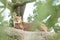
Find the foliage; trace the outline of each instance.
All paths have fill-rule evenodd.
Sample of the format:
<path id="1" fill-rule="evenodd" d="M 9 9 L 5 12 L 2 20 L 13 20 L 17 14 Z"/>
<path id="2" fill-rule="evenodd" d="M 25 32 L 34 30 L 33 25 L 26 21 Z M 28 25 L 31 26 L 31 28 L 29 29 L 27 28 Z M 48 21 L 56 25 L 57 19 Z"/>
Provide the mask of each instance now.
<path id="1" fill-rule="evenodd" d="M 36 2 L 35 6 L 37 6 L 35 10 L 34 11 L 35 17 L 34 15 L 34 20 L 32 24 L 33 24 L 33 28 L 37 28 L 38 24 L 41 22 L 45 23 L 45 26 L 46 24 L 48 28 L 54 27 L 53 28 L 55 27 L 55 23 L 57 23 L 57 19 L 60 17 L 59 13 L 60 15 L 60 5 L 56 5 L 57 4 L 53 2 L 57 1 L 55 0 L 45 0 L 47 1 L 42 1 Z M 49 18 L 47 17 L 50 16 Z M 56 4 L 54 5 L 52 4 Z"/>
<path id="2" fill-rule="evenodd" d="M 2 14 L 8 6 L 8 4 L 7 0 L 0 0 L 1 3 L 2 1 L 3 5 L 2 7 L 0 4 L 0 8 L 4 8 L 2 9 L 4 10 L 0 11 L 0 40 L 8 40 L 8 36 L 6 35 L 5 30 L 9 25 L 10 24 L 6 21 L 2 21 L 4 20 L 4 16 L 3 18 Z M 11 5 L 10 4 L 10 6 L 11 6 Z"/>
<path id="3" fill-rule="evenodd" d="M 60 26 L 55 26 L 54 28 L 55 32 L 59 33 L 60 31 Z"/>
<path id="4" fill-rule="evenodd" d="M 0 0 L 3 4 L 5 4 L 4 6 L 0 6 L 0 8 L 4 8 L 1 12 L 0 10 L 0 40 L 7 40 L 7 35 L 5 33 L 5 28 L 8 27 L 8 23 L 2 20 L 5 18 L 2 16 L 2 14 L 4 11 L 5 10 L 6 3 L 3 3 L 7 1 L 6 0 L 2 1 L 4 0 Z"/>
<path id="5" fill-rule="evenodd" d="M 29 15 L 28 20 L 27 18 L 28 22 L 32 22 L 33 20 L 32 21 L 33 16 Z"/>
<path id="6" fill-rule="evenodd" d="M 21 4 L 31 2 L 36 1 L 34 0 L 12 0 L 13 3 L 20 3 Z"/>
<path id="7" fill-rule="evenodd" d="M 8 27 L 8 23 L 4 21 L 3 22 L 3 17 L 1 16 L 1 12 L 0 15 L 0 40 L 7 40 L 7 36 L 5 32 L 5 28 Z"/>
<path id="8" fill-rule="evenodd" d="M 57 33 L 52 36 L 48 37 L 48 39 L 46 40 L 60 40 L 60 35 L 59 37 L 60 33 Z"/>

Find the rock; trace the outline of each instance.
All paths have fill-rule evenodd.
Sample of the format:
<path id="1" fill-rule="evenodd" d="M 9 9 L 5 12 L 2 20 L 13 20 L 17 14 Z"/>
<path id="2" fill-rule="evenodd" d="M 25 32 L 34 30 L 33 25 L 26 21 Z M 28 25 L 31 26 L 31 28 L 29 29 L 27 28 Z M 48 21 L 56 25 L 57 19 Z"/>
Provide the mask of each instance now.
<path id="1" fill-rule="evenodd" d="M 9 28 L 11 27 L 8 28 L 4 31 L 8 34 L 7 35 L 10 39 L 17 40 L 46 40 L 48 38 L 46 37 L 52 36 L 50 35 L 55 33 L 47 32 L 34 32 L 36 31 L 33 32 L 20 30 L 21 29 Z M 8 38 L 8 40 L 9 40 L 9 39 Z"/>

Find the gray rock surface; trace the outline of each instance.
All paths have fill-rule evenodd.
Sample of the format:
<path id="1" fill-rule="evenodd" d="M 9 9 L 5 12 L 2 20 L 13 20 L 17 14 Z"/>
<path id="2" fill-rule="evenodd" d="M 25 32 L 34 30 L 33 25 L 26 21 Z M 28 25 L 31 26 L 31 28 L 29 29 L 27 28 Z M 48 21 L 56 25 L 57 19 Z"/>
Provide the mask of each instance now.
<path id="1" fill-rule="evenodd" d="M 14 39 L 12 40 L 47 40 L 47 36 L 48 37 L 54 34 L 55 33 L 49 32 L 35 32 L 25 31 L 18 29 L 12 28 L 8 28 L 4 31 L 6 32 L 9 39 L 7 40 L 11 39 L 10 40 Z"/>

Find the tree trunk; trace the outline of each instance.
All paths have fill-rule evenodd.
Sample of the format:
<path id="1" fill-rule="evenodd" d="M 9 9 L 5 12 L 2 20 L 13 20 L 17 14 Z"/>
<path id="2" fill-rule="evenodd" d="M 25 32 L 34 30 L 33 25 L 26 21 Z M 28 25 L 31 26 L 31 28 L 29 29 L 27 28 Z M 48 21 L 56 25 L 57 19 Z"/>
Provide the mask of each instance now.
<path id="1" fill-rule="evenodd" d="M 21 4 L 17 3 L 14 5 L 14 9 L 17 15 L 15 16 L 21 16 L 22 18 L 23 21 L 23 16 L 26 4 L 26 3 Z"/>

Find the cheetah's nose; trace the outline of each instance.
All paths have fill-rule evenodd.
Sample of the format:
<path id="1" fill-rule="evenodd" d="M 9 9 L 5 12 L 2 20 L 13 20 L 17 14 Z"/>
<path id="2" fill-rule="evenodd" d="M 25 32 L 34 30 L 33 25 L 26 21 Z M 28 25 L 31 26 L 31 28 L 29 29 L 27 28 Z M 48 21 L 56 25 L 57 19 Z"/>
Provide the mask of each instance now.
<path id="1" fill-rule="evenodd" d="M 17 22 L 18 22 L 18 21 L 17 20 Z"/>

